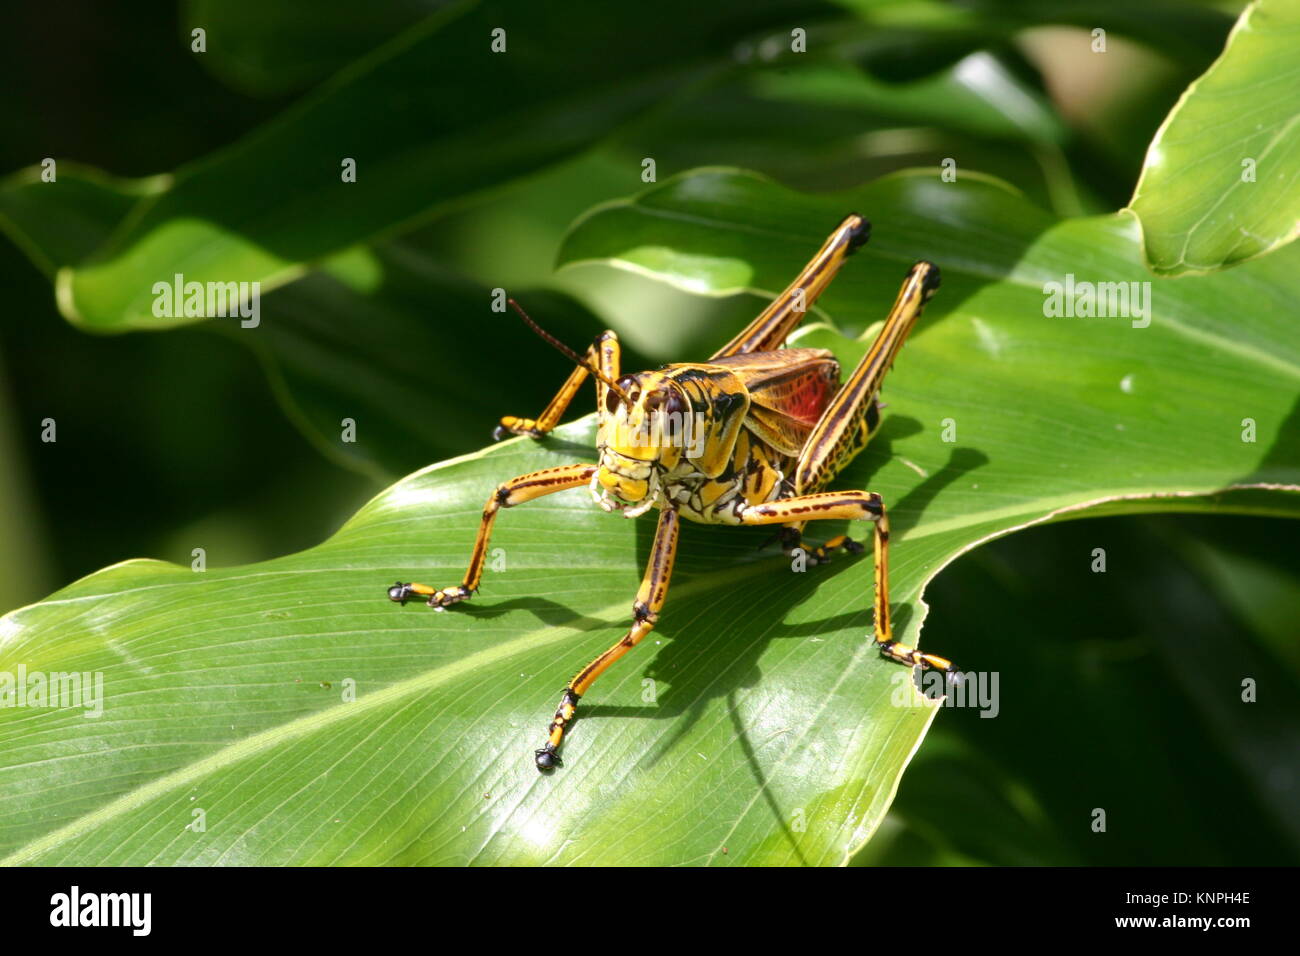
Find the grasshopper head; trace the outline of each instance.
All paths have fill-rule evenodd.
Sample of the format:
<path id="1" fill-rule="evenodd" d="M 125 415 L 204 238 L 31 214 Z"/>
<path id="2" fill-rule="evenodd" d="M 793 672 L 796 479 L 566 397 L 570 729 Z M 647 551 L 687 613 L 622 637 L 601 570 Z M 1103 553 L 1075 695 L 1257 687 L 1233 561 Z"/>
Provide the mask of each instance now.
<path id="1" fill-rule="evenodd" d="M 655 371 L 625 376 L 617 382 L 627 401 L 609 389 L 601 412 L 598 442 L 600 465 L 593 487 L 599 503 L 608 510 L 622 509 L 631 517 L 656 504 L 664 475 L 701 474 L 715 478 L 728 464 L 749 402 L 744 386 L 728 369 L 676 365 Z"/>

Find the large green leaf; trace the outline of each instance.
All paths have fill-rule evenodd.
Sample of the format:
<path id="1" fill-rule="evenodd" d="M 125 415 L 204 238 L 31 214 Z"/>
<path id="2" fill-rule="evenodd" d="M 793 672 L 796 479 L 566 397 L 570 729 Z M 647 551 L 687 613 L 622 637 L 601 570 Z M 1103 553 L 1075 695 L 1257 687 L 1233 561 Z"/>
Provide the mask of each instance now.
<path id="1" fill-rule="evenodd" d="M 870 641 L 870 560 L 854 558 L 798 574 L 781 555 L 759 550 L 761 530 L 687 527 L 673 590 L 657 633 L 595 687 L 565 748 L 566 767 L 542 778 L 530 758 L 568 675 L 623 631 L 652 527 L 602 514 L 579 489 L 504 513 L 492 546 L 502 549 L 476 600 L 444 614 L 388 604 L 382 590 L 395 579 L 458 580 L 485 497 L 504 476 L 591 456 L 589 418 L 540 445 L 521 439 L 416 474 L 383 493 L 321 547 L 259 565 L 202 572 L 139 560 L 112 567 L 0 620 L 0 670 L 103 672 L 107 702 L 98 721 L 71 709 L 0 709 L 0 849 L 11 863 L 325 862 L 838 863 L 874 832 L 934 711 L 894 703 L 904 670 L 876 656 Z M 898 175 L 843 196 L 802 196 L 750 175 L 706 170 L 590 216 L 569 239 L 568 256 L 604 254 L 695 287 L 774 289 L 794 272 L 847 207 L 871 213 L 877 236 L 836 282 L 824 303 L 845 325 L 862 326 L 883 312 L 908 261 L 923 254 L 944 266 L 945 283 L 887 385 L 883 431 L 837 483 L 882 491 L 894 524 L 893 595 L 903 637 L 916 641 L 926 612 L 921 589 L 953 556 L 1018 527 L 1095 508 L 1105 512 L 1217 506 L 1209 492 L 1244 487 L 1222 509 L 1295 515 L 1300 479 L 1294 412 L 1300 365 L 1282 310 L 1297 281 L 1286 252 L 1225 274 L 1159 285 L 1153 321 L 1044 318 L 1042 283 L 1067 271 L 1105 281 L 1143 275 L 1131 220 L 1118 216 L 1058 223 L 995 184 Z M 822 327 L 799 341 L 830 346 L 849 364 L 866 346 Z M 991 641 L 987 656 L 959 663 L 991 670 L 1004 652 Z M 1257 422 L 1257 442 L 1241 442 L 1242 417 Z M 205 832 L 186 831 L 194 809 L 204 810 Z M 942 441 L 943 419 L 956 421 L 956 442 Z M 1232 306 L 1231 336 L 1218 318 Z M 353 679 L 358 700 L 340 699 Z"/>
<path id="2" fill-rule="evenodd" d="M 1219 59 L 1186 91 L 1151 143 L 1131 204 L 1142 223 L 1147 258 L 1154 272 L 1174 275 L 1219 269 L 1263 254 L 1300 237 L 1300 59 L 1295 55 L 1300 38 L 1300 5 L 1290 0 L 1257 0 L 1242 15 Z"/>
<path id="3" fill-rule="evenodd" d="M 196 319 L 153 315 L 154 284 L 180 273 L 190 282 L 259 282 L 264 293 L 303 274 L 306 265 L 380 234 L 389 234 L 430 214 L 583 151 L 625 121 L 728 63 L 736 39 L 785 24 L 791 16 L 815 20 L 826 8 L 812 0 L 764 0 L 740 8 L 700 6 L 687 0 L 669 0 L 647 18 L 640 9 L 607 4 L 590 8 L 577 18 L 558 18 L 538 5 L 511 0 L 465 0 L 445 7 L 346 68 L 299 103 L 247 138 L 176 172 L 171 188 L 136 208 L 91 260 L 59 273 L 59 301 L 65 315 L 86 327 L 106 331 L 163 327 Z M 356 160 L 356 182 L 342 179 L 344 159 Z M 505 30 L 505 52 L 492 52 L 495 30 Z M 631 167 L 628 181 L 635 182 L 641 170 Z"/>
<path id="4" fill-rule="evenodd" d="M 542 446 L 523 439 L 416 475 L 377 498 L 330 541 L 312 551 L 249 568 L 197 572 L 150 561 L 116 565 L 2 621 L 0 659 L 3 670 L 103 672 L 105 716 L 89 721 L 77 710 L 0 709 L 0 843 L 12 862 L 652 862 L 836 862 L 874 828 L 932 711 L 888 706 L 898 671 L 870 651 L 860 566 L 791 578 L 784 559 L 755 549 L 761 534 L 694 528 L 676 578 L 673 619 L 635 664 L 609 676 L 570 739 L 563 772 L 541 778 L 530 759 L 567 675 L 614 639 L 628 612 L 649 525 L 610 518 L 576 492 L 507 514 L 496 542 L 505 564 L 478 602 L 446 614 L 389 604 L 382 591 L 399 574 L 439 580 L 459 575 L 485 493 L 503 476 L 573 458 L 593 435 L 581 422 Z M 205 834 L 184 831 L 195 808 L 207 813 Z M 658 704 L 645 704 L 646 668 L 658 682 Z M 702 815 L 687 820 L 674 808 L 689 797 Z M 357 682 L 357 702 L 340 702 L 348 678 Z M 726 623 L 747 616 L 753 625 L 741 634 Z"/>

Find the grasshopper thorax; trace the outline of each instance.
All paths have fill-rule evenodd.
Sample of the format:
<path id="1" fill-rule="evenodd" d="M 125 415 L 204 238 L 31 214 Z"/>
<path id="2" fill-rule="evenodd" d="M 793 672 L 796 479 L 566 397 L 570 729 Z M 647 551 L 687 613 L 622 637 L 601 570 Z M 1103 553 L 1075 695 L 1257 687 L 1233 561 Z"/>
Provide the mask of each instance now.
<path id="1" fill-rule="evenodd" d="M 675 482 L 695 477 L 715 478 L 728 466 L 749 404 L 749 396 L 741 380 L 730 370 L 716 366 L 682 364 L 622 377 L 617 383 L 623 398 L 615 390 L 606 388 L 599 414 L 598 449 L 601 461 L 592 485 L 593 496 L 605 510 L 620 510 L 630 518 L 669 500 Z"/>

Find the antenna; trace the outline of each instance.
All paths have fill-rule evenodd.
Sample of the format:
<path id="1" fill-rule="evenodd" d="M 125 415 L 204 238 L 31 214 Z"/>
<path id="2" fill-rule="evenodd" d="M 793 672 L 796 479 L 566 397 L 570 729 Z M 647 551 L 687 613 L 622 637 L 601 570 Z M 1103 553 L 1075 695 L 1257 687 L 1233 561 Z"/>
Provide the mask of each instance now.
<path id="1" fill-rule="evenodd" d="M 575 364 L 585 369 L 614 392 L 622 402 L 630 408 L 632 403 L 620 387 L 587 360 L 577 354 L 570 348 L 540 327 L 522 308 L 513 298 L 508 298 L 508 302 L 526 323 L 536 334 Z"/>

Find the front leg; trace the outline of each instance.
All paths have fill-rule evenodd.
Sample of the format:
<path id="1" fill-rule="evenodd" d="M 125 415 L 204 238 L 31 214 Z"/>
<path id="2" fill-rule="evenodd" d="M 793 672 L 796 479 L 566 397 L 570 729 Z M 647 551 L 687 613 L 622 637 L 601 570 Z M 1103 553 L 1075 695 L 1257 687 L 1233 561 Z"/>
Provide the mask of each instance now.
<path id="1" fill-rule="evenodd" d="M 535 752 L 535 762 L 539 770 L 548 771 L 561 764 L 558 750 L 567 727 L 573 720 L 579 700 L 602 673 L 653 630 L 666 597 L 676 553 L 680 520 L 677 511 L 665 507 L 661 513 L 649 561 L 633 607 L 633 624 L 625 636 L 576 674 L 564 691 L 558 708 L 548 729 L 547 744 Z"/>
<path id="2" fill-rule="evenodd" d="M 556 427 L 578 390 L 593 368 L 606 380 L 615 381 L 620 377 L 621 354 L 620 344 L 615 333 L 607 330 L 598 336 L 558 392 L 536 420 L 505 415 L 493 433 L 493 438 L 499 440 L 509 434 L 524 435 L 534 438 L 542 438 Z M 605 409 L 608 386 L 597 376 L 597 409 Z"/>
<path id="3" fill-rule="evenodd" d="M 546 469 L 517 477 L 499 486 L 489 498 L 485 506 L 469 566 L 461 584 L 445 589 L 436 589 L 423 584 L 398 582 L 388 590 L 388 598 L 401 604 L 413 596 L 426 597 L 428 606 L 438 610 L 467 599 L 479 588 L 494 523 L 498 511 L 552 493 L 589 484 L 597 469 L 595 464 L 575 464 Z"/>

